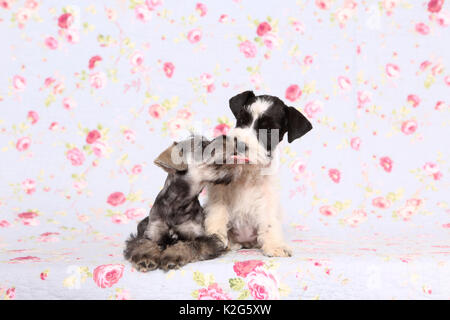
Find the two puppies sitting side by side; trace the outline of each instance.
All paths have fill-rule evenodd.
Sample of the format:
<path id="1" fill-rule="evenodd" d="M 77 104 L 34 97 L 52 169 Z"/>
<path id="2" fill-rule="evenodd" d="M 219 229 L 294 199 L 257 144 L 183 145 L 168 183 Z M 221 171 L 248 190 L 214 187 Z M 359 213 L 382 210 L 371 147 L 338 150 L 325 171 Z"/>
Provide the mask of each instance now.
<path id="1" fill-rule="evenodd" d="M 168 173 L 164 186 L 157 196 L 148 216 L 138 224 L 136 236 L 132 234 L 126 242 L 124 253 L 125 258 L 138 270 L 144 272 L 159 268 L 166 270 L 177 268 L 191 262 L 215 258 L 222 254 L 225 249 L 216 235 L 206 235 L 204 225 L 205 213 L 198 199 L 199 194 L 207 184 L 228 184 L 240 174 L 241 166 L 237 165 L 236 158 L 239 150 L 245 149 L 245 145 L 238 145 L 237 141 L 221 136 L 210 142 L 203 137 L 195 136 L 189 139 L 174 144 L 160 154 L 154 162 Z"/>

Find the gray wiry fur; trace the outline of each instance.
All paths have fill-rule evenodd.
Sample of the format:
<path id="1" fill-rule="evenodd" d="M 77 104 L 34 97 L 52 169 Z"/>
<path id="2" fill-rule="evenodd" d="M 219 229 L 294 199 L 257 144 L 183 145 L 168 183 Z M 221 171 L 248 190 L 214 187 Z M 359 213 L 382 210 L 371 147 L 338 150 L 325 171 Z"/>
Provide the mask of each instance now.
<path id="1" fill-rule="evenodd" d="M 239 166 L 232 164 L 215 164 L 219 158 L 224 162 L 237 153 L 236 142 L 231 150 L 216 148 L 221 152 L 212 152 L 208 159 L 195 159 L 189 150 L 183 153 L 182 158 L 188 163 L 179 164 L 173 163 L 170 154 L 173 148 L 183 151 L 183 147 L 197 145 L 203 150 L 215 144 L 219 145 L 226 142 L 226 138 L 222 136 L 210 142 L 203 138 L 199 140 L 192 138 L 175 144 L 165 151 L 154 162 L 167 171 L 168 175 L 163 188 L 157 196 L 149 216 L 139 223 L 137 235 L 131 235 L 126 242 L 124 257 L 133 264 L 136 269 L 143 272 L 153 270 L 159 267 L 164 270 L 178 268 L 190 262 L 215 258 L 224 252 L 225 248 L 216 235 L 206 236 L 204 227 L 205 213 L 199 201 L 198 196 L 206 184 L 228 184 L 239 174 L 240 170 Z"/>

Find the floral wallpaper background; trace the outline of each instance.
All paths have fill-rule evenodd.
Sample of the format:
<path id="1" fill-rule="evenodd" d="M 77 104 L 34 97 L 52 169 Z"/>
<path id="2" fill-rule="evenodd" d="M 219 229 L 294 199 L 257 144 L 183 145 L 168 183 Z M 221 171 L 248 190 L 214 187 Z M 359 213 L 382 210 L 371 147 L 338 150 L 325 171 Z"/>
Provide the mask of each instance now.
<path id="1" fill-rule="evenodd" d="M 98 298 L 102 299 L 177 298 L 247 299 L 396 298 L 450 298 L 450 227 L 449 188 L 450 4 L 443 0 L 365 0 L 220 1 L 130 0 L 102 1 L 0 0 L 0 38 L 2 42 L 0 77 L 0 298 Z M 298 141 L 281 143 L 280 192 L 285 212 L 283 227 L 295 253 L 293 258 L 266 258 L 256 250 L 242 250 L 212 261 L 193 264 L 176 271 L 139 274 L 121 258 L 123 242 L 149 210 L 166 174 L 151 162 L 172 140 L 183 139 L 194 131 L 210 138 L 226 132 L 235 124 L 227 99 L 249 88 L 257 93 L 275 95 L 302 111 L 313 124 L 314 129 Z"/>

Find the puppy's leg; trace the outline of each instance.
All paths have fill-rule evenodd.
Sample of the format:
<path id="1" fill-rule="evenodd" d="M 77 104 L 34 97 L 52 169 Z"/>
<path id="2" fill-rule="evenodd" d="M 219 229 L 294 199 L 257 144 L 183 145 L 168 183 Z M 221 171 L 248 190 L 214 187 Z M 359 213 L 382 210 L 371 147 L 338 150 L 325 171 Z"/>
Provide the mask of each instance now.
<path id="1" fill-rule="evenodd" d="M 124 255 L 125 259 L 131 262 L 134 268 L 141 272 L 145 272 L 153 270 L 157 268 L 159 264 L 160 257 L 161 251 L 158 245 L 154 242 L 146 238 L 132 235 L 126 242 L 126 247 L 124 251 Z"/>
<path id="2" fill-rule="evenodd" d="M 287 257 L 292 255 L 292 249 L 284 242 L 282 234 L 282 229 L 280 221 L 276 217 L 272 215 L 273 219 L 265 219 L 261 217 L 258 230 L 257 240 L 265 256 Z"/>
<path id="3" fill-rule="evenodd" d="M 216 235 L 211 236 L 202 236 L 193 240 L 179 241 L 175 244 L 166 248 L 161 254 L 160 267 L 165 271 L 179 268 L 191 262 L 206 260 L 215 258 L 221 255 L 225 250 L 221 242 Z"/>
<path id="4" fill-rule="evenodd" d="M 211 202 L 207 204 L 205 209 L 206 213 L 205 222 L 205 229 L 207 235 L 216 235 L 222 243 L 225 249 L 228 245 L 228 235 L 227 237 L 228 230 L 229 214 L 227 208 L 223 203 L 219 202 Z"/>

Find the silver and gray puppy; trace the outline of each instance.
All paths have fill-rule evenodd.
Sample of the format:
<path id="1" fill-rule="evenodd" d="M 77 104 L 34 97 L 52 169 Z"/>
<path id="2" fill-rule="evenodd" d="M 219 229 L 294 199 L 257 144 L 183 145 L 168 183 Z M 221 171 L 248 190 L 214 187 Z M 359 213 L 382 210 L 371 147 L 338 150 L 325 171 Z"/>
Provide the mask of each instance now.
<path id="1" fill-rule="evenodd" d="M 138 270 L 144 272 L 159 268 L 166 270 L 177 268 L 191 262 L 215 258 L 222 254 L 225 249 L 217 235 L 206 235 L 204 225 L 205 213 L 198 199 L 198 195 L 207 184 L 228 184 L 239 175 L 242 169 L 237 159 L 240 152 L 245 153 L 245 145 L 240 144 L 235 140 L 221 136 L 211 141 L 201 136 L 195 136 L 189 139 L 174 144 L 160 154 L 154 162 L 168 173 L 163 189 L 157 195 L 149 215 L 137 225 L 137 234 L 132 234 L 126 242 L 124 253 L 125 258 Z"/>

